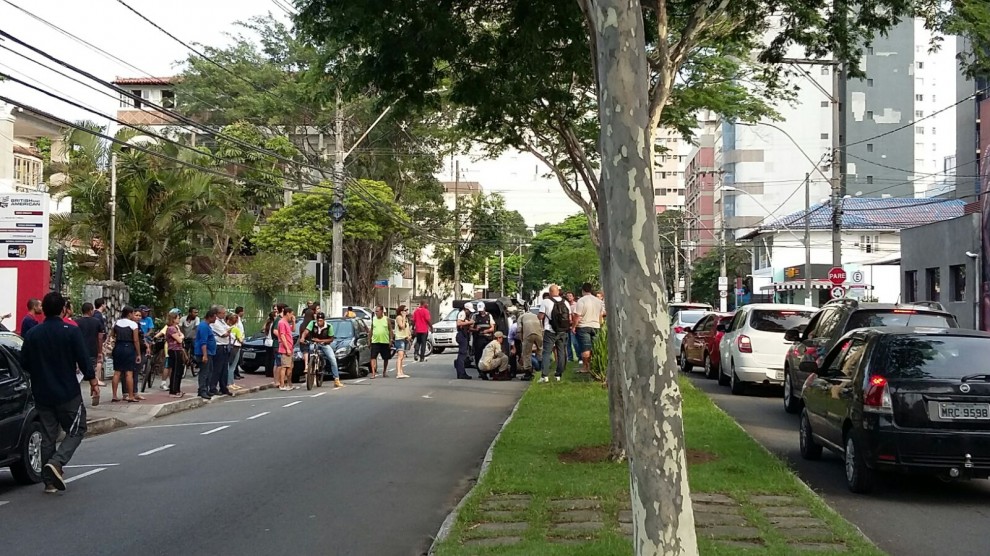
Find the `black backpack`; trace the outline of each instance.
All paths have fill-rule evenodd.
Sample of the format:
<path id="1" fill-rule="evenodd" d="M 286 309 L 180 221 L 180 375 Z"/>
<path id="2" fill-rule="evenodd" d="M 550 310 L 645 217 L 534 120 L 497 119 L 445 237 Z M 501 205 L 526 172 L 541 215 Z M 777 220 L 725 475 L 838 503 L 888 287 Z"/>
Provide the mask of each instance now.
<path id="1" fill-rule="evenodd" d="M 563 300 L 558 301 L 554 301 L 553 308 L 550 315 L 550 326 L 554 332 L 562 332 L 569 331 L 571 327 L 570 311 L 567 302 Z"/>

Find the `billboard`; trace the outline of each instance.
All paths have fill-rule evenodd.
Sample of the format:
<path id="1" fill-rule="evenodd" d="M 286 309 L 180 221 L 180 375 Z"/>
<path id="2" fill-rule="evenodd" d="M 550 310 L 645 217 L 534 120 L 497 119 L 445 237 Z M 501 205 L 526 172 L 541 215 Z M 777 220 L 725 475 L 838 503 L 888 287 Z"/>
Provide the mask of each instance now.
<path id="1" fill-rule="evenodd" d="M 47 261 L 49 240 L 49 195 L 42 193 L 0 193 L 0 260 L 11 261 Z"/>

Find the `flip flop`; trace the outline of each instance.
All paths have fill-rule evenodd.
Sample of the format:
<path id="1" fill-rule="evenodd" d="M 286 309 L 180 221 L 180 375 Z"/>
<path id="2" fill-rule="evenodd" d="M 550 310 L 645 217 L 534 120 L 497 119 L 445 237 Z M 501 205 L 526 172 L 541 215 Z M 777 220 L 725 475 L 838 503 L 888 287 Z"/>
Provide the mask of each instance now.
<path id="1" fill-rule="evenodd" d="M 399 379 L 403 379 L 410 378 L 411 375 L 405 374 L 398 376 L 395 378 Z"/>

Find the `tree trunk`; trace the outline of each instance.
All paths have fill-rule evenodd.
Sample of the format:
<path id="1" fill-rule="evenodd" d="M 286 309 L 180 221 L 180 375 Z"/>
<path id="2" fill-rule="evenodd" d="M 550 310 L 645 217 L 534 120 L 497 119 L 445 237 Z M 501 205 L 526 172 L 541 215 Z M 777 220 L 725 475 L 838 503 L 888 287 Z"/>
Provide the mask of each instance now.
<path id="1" fill-rule="evenodd" d="M 608 230 L 601 238 L 608 248 L 603 273 L 607 287 L 610 356 L 625 391 L 626 445 L 629 461 L 635 552 L 639 555 L 697 554 L 698 548 L 689 494 L 680 391 L 668 353 L 669 320 L 664 280 L 659 255 L 650 163 L 652 152 L 646 75 L 648 75 L 642 9 L 638 0 L 586 0 L 596 39 L 601 134 L 602 186 L 599 197 L 599 211 Z"/>

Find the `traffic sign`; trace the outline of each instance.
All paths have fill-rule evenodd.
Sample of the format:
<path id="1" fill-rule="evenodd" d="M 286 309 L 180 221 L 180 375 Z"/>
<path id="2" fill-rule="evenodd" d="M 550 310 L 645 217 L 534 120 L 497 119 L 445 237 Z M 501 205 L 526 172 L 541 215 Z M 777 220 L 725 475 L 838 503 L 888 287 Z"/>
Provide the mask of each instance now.
<path id="1" fill-rule="evenodd" d="M 728 293 L 727 290 L 722 290 L 719 292 L 720 298 L 724 298 L 723 299 L 728 297 Z"/>
<path id="2" fill-rule="evenodd" d="M 865 276 L 863 272 L 859 270 L 852 272 L 852 282 L 856 284 L 863 283 Z"/>
<path id="3" fill-rule="evenodd" d="M 841 286 L 835 286 L 830 289 L 831 299 L 839 299 L 844 297 L 846 292 L 845 288 Z"/>
<path id="4" fill-rule="evenodd" d="M 842 285 L 846 281 L 847 277 L 847 273 L 843 268 L 839 267 L 834 267 L 829 270 L 827 275 L 829 280 L 833 285 L 838 286 Z"/>

